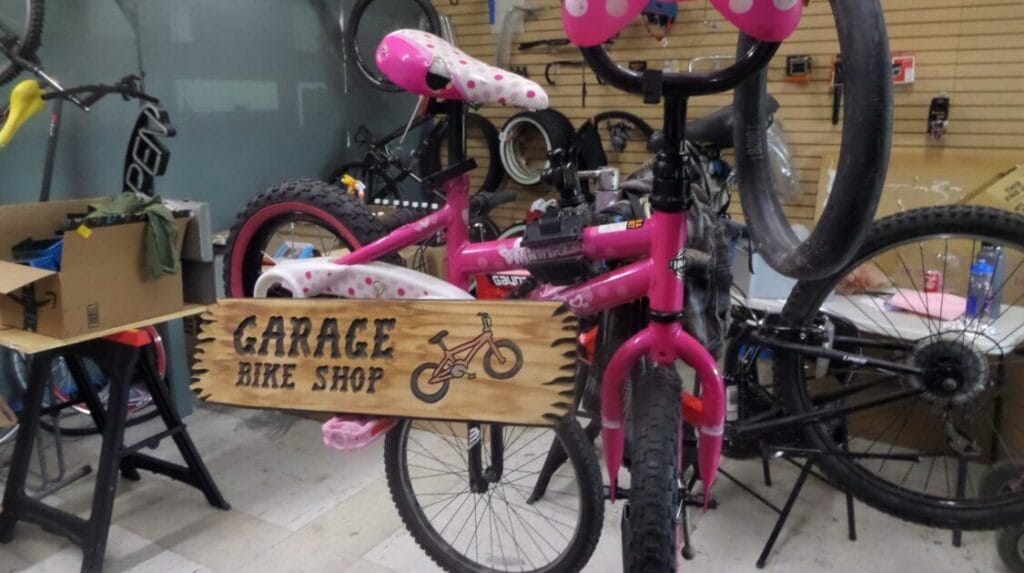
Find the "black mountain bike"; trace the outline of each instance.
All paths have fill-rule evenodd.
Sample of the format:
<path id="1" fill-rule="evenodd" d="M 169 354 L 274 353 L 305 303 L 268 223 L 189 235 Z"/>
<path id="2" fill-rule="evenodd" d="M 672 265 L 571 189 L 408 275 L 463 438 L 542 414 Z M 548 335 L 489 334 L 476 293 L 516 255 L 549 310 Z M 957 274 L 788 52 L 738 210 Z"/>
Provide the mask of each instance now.
<path id="1" fill-rule="evenodd" d="M 380 138 L 375 138 L 369 128 L 364 125 L 359 127 L 352 140 L 365 149 L 361 160 L 345 164 L 330 175 L 329 182 L 338 184 L 346 174 L 365 184 L 365 197 L 369 204 L 381 199 L 393 201 L 408 198 L 402 191 L 404 182 L 410 179 L 419 184 L 423 178 L 439 171 L 444 164 L 446 151 L 443 144 L 447 126 L 446 119 L 440 118 L 431 126 L 434 117 L 429 115 L 416 118 L 410 123 L 395 130 Z M 473 184 L 477 191 L 494 191 L 503 181 L 505 174 L 498 156 L 498 132 L 495 126 L 483 116 L 471 113 L 466 116 L 467 135 L 471 145 L 477 145 L 482 148 L 478 154 L 479 168 L 473 175 Z M 411 149 L 405 145 L 409 133 L 421 128 L 429 129 L 425 138 Z"/>
<path id="2" fill-rule="evenodd" d="M 0 4 L 0 43 L 6 51 L 28 61 L 34 61 L 36 52 L 41 45 L 44 15 L 44 0 L 2 0 Z M 8 83 L 22 71 L 22 67 L 11 59 L 0 60 L 0 86 Z"/>
<path id="3" fill-rule="evenodd" d="M 127 146 L 131 149 L 144 149 L 139 145 L 143 131 L 148 145 L 146 157 L 156 162 L 143 165 L 135 161 L 125 162 L 124 189 L 152 194 L 153 176 L 161 175 L 166 167 L 169 155 L 155 136 L 159 134 L 172 137 L 174 130 L 157 99 L 144 93 L 141 88 L 141 78 L 129 75 L 113 84 L 96 84 L 65 88 L 44 70 L 34 52 L 39 46 L 43 15 L 43 0 L 29 0 L 21 3 L 25 12 L 10 9 L 12 2 L 0 2 L 0 84 L 27 72 L 36 78 L 21 83 L 37 82 L 37 93 L 31 97 L 53 105 L 40 196 L 40 202 L 48 202 L 59 136 L 64 101 L 86 111 L 106 96 L 116 95 L 127 101 L 134 100 L 144 104 Z M 73 436 L 89 435 L 98 432 L 84 403 L 78 384 L 93 385 L 105 406 L 109 375 L 90 361 L 75 359 L 55 361 L 47 410 L 54 414 L 51 420 L 43 419 L 40 424 L 46 430 Z M 16 413 L 27 379 L 29 358 L 12 349 L 0 349 L 0 394 Z M 128 427 L 154 418 L 158 413 L 144 385 L 134 384 L 130 390 Z M 29 104 L 22 98 L 10 105 L 11 113 L 0 114 L 0 128 L 9 127 L 8 133 L 12 139 L 19 129 L 38 109 L 26 113 L 17 107 Z M 150 342 L 145 351 L 151 353 L 160 375 L 167 384 L 163 343 L 155 328 L 146 328 Z M 0 444 L 11 441 L 17 429 L 0 431 Z M 24 16 L 23 26 L 12 27 L 12 16 Z M 23 30 L 22 36 L 14 30 Z M 8 126 L 8 119 L 15 122 Z"/>

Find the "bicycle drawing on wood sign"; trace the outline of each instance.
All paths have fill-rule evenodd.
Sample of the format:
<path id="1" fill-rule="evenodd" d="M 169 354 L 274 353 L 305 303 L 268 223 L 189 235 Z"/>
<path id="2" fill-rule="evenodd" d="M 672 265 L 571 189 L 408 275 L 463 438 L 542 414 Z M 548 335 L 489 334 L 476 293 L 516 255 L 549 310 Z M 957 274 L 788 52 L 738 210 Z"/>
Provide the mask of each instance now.
<path id="1" fill-rule="evenodd" d="M 480 312 L 483 330 L 477 337 L 451 348 L 445 346 L 444 339 L 450 333 L 446 330 L 441 330 L 429 339 L 429 343 L 438 345 L 443 352 L 443 356 L 440 362 L 427 362 L 418 366 L 411 375 L 411 388 L 416 397 L 427 403 L 436 403 L 446 395 L 450 387 L 451 380 L 464 377 L 470 380 L 476 379 L 476 374 L 470 371 L 470 365 L 480 350 L 487 348 L 483 358 L 483 367 L 488 376 L 495 380 L 507 380 L 515 376 L 523 367 L 523 354 L 518 345 L 507 339 L 494 339 L 492 328 L 492 321 L 488 313 Z M 421 384 L 421 378 L 429 372 L 429 378 Z"/>

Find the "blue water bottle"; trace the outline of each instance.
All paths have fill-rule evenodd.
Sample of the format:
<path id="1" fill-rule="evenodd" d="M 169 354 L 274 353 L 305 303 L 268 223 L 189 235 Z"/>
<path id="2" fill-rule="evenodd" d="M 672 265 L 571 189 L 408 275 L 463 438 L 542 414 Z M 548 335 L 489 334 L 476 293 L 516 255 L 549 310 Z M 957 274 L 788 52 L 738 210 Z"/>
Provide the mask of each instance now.
<path id="1" fill-rule="evenodd" d="M 988 317 L 994 270 L 993 266 L 985 259 L 978 259 L 971 268 L 966 308 L 966 317 L 971 320 L 980 321 Z"/>

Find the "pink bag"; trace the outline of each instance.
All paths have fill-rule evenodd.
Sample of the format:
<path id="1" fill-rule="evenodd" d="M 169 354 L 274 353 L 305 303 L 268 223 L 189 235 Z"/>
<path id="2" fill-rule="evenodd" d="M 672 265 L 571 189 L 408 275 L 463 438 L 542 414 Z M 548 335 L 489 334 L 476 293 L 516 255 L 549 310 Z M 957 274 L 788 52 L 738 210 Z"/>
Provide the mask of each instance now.
<path id="1" fill-rule="evenodd" d="M 743 32 L 756 39 L 769 42 L 780 42 L 786 39 L 795 31 L 802 15 L 804 5 L 803 0 L 711 0 L 712 5 L 727 19 Z"/>
<path id="2" fill-rule="evenodd" d="M 596 46 L 610 39 L 634 20 L 647 4 L 647 0 L 563 0 L 562 10 L 564 30 L 572 43 L 584 47 Z M 789 37 L 795 30 L 801 18 L 803 7 L 803 0 L 711 0 L 712 5 L 727 19 L 748 35 L 762 41 L 779 42 Z"/>

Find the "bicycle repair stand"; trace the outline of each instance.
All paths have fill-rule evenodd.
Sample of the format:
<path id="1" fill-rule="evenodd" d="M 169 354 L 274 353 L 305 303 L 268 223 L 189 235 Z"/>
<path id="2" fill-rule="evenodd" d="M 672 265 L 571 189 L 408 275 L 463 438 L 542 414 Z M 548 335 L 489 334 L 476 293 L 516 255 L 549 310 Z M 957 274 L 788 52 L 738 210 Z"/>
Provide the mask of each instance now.
<path id="1" fill-rule="evenodd" d="M 822 456 L 833 455 L 857 456 L 849 453 L 835 454 L 819 450 L 787 446 L 772 446 L 762 439 L 761 444 L 761 457 L 764 485 L 770 488 L 773 483 L 770 466 L 770 462 L 773 457 L 779 457 L 800 468 L 800 472 L 787 497 L 782 509 L 735 476 L 720 468 L 718 473 L 779 515 L 756 562 L 758 568 L 763 569 L 793 508 L 803 489 L 809 476 L 813 476 L 834 488 L 838 489 L 828 478 L 813 469 L 819 463 Z M 850 541 L 857 541 L 855 512 L 852 494 L 844 492 L 846 505 L 848 536 Z M 845 443 L 846 428 L 839 428 L 843 443 Z M 803 458 L 803 463 L 797 462 L 798 458 Z"/>
<path id="2" fill-rule="evenodd" d="M 151 341 L 139 331 L 127 331 L 105 337 L 40 351 L 31 355 L 29 377 L 25 398 L 25 406 L 3 497 L 3 509 L 0 513 L 0 544 L 13 541 L 17 521 L 34 522 L 47 531 L 67 538 L 83 550 L 82 572 L 98 572 L 102 570 L 119 473 L 126 479 L 139 480 L 139 469 L 166 476 L 199 489 L 213 507 L 225 510 L 230 509 L 207 470 L 169 396 L 168 390 L 158 376 L 150 354 L 142 351 Z M 90 513 L 87 519 L 55 509 L 28 495 L 24 489 L 35 436 L 38 431 L 52 361 L 61 356 L 65 358 L 74 381 L 102 437 L 102 443 Z M 129 391 L 137 367 L 141 367 L 145 381 L 166 429 L 131 445 L 124 444 Z M 84 356 L 94 361 L 110 376 L 108 409 L 104 414 L 104 407 L 84 368 Z M 138 452 L 145 447 L 154 448 L 165 438 L 172 438 L 186 465 L 172 463 Z"/>

